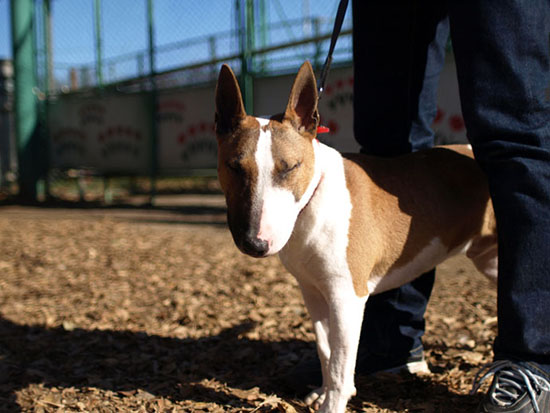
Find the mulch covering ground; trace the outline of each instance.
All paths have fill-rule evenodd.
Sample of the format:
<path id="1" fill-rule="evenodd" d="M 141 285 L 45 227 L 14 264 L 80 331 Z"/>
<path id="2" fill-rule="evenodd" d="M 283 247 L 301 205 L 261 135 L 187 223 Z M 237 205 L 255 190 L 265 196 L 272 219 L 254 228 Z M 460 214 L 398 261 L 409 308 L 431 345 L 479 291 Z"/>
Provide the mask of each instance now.
<path id="1" fill-rule="evenodd" d="M 258 260 L 239 254 L 226 227 L 223 199 L 206 206 L 198 199 L 180 208 L 137 209 L 43 208 L 15 206 L 0 207 L 0 412 L 306 412 L 310 411 L 281 380 L 291 367 L 315 353 L 313 332 L 296 283 L 275 257 Z M 472 412 L 482 395 L 468 395 L 478 367 L 491 360 L 491 344 L 496 332 L 496 293 L 463 257 L 442 264 L 427 315 L 426 356 L 433 374 L 420 376 L 395 376 L 357 377 L 358 396 L 349 403 L 350 412 Z"/>

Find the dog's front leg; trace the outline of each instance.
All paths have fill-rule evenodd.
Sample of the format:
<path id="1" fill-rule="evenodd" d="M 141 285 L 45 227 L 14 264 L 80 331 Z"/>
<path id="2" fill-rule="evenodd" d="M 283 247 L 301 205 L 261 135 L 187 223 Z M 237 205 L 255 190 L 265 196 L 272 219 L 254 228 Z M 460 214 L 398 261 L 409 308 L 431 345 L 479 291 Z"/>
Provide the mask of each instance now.
<path id="1" fill-rule="evenodd" d="M 321 387 L 314 390 L 306 396 L 305 403 L 315 409 L 319 409 L 325 398 L 325 392 L 327 383 L 325 381 L 328 376 L 330 355 L 329 332 L 329 325 L 330 315 L 329 306 L 322 294 L 314 285 L 301 283 L 300 285 L 305 304 L 312 320 L 313 327 L 316 337 L 316 345 L 322 371 L 323 382 Z"/>
<path id="2" fill-rule="evenodd" d="M 329 337 L 330 355 L 327 375 L 324 379 L 325 389 L 325 399 L 321 406 L 319 411 L 325 413 L 344 413 L 347 402 L 356 392 L 354 381 L 354 373 L 361 327 L 365 303 L 368 297 L 357 297 L 354 291 L 348 291 L 344 288 L 338 288 L 328 300 L 330 313 L 329 326 Z"/>

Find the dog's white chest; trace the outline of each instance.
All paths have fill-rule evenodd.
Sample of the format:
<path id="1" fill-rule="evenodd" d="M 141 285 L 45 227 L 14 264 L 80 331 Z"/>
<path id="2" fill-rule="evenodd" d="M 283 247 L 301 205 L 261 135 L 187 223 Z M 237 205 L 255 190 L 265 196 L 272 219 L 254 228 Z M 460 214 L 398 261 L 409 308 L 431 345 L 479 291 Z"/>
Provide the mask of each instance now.
<path id="1" fill-rule="evenodd" d="M 343 163 L 340 155 L 335 151 L 321 144 L 317 156 L 317 162 L 321 163 L 321 168 L 327 172 L 323 174 L 322 180 L 309 204 L 300 214 L 296 222 L 293 233 L 288 243 L 280 252 L 281 261 L 294 276 L 300 281 L 323 282 L 330 282 L 329 277 L 337 276 L 352 279 L 347 260 L 348 234 L 352 209 L 351 198 L 346 185 Z"/>

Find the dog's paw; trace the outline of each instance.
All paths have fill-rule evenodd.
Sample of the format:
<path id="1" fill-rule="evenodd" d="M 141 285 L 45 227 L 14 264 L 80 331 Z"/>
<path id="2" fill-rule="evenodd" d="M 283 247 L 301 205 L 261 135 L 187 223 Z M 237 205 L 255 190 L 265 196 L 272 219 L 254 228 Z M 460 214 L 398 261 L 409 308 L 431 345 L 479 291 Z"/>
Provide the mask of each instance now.
<path id="1" fill-rule="evenodd" d="M 304 402 L 309 406 L 315 410 L 319 410 L 320 406 L 322 405 L 324 401 L 326 396 L 325 389 L 321 387 L 321 388 L 316 389 L 310 393 L 305 397 Z"/>
<path id="2" fill-rule="evenodd" d="M 356 395 L 356 387 L 352 385 L 344 392 L 335 391 L 331 392 L 324 388 L 319 388 L 311 392 L 304 400 L 307 405 L 318 413 L 336 413 L 334 412 L 343 413 L 346 409 L 347 401 L 352 397 Z"/>

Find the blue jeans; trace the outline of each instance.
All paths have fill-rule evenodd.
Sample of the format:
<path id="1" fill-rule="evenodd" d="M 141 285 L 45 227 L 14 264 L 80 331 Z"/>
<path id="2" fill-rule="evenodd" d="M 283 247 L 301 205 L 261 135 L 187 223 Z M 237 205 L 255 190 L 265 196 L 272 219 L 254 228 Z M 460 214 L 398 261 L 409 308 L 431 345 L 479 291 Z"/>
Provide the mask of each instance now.
<path id="1" fill-rule="evenodd" d="M 498 324 L 499 332 L 494 345 L 495 359 L 505 358 L 534 363 L 550 375 L 550 174 L 550 0 L 509 0 L 489 1 L 474 0 L 424 1 L 355 1 L 354 5 L 354 36 L 356 137 L 365 151 L 373 153 L 380 141 L 397 139 L 400 143 L 392 147 L 414 150 L 415 130 L 427 120 L 435 103 L 435 83 L 431 75 L 439 72 L 441 65 L 432 49 L 449 23 L 457 69 L 462 108 L 468 136 L 478 161 L 487 175 L 496 216 L 499 236 Z M 387 113 L 393 109 L 396 119 L 392 120 L 367 114 L 369 110 Z M 423 309 L 421 305 L 408 306 L 408 310 L 418 318 Z M 391 77 L 401 79 L 397 86 L 407 88 L 394 94 Z M 401 101 L 417 96 L 418 103 Z M 377 58 L 390 56 L 388 61 L 378 62 Z M 403 335 L 403 342 L 411 341 L 409 336 Z M 370 341 L 386 340 L 373 336 Z M 378 80 L 371 77 L 382 71 Z M 403 146 L 404 136 L 410 143 Z M 396 124 L 404 125 L 398 131 Z"/>
<path id="2" fill-rule="evenodd" d="M 445 47 L 449 33 L 448 21 L 441 7 L 432 7 L 430 12 L 422 11 L 410 0 L 397 2 L 353 0 L 354 98 L 354 134 L 364 153 L 380 156 L 393 156 L 434 146 L 434 134 L 431 125 L 436 114 L 437 86 L 445 55 Z M 425 328 L 424 314 L 433 285 L 435 271 L 431 270 L 414 281 L 399 288 L 370 297 L 367 303 L 359 350 L 358 371 L 369 371 L 370 366 L 361 366 L 362 361 L 384 368 L 406 363 L 408 356 L 421 354 L 423 348 L 421 338 Z"/>

